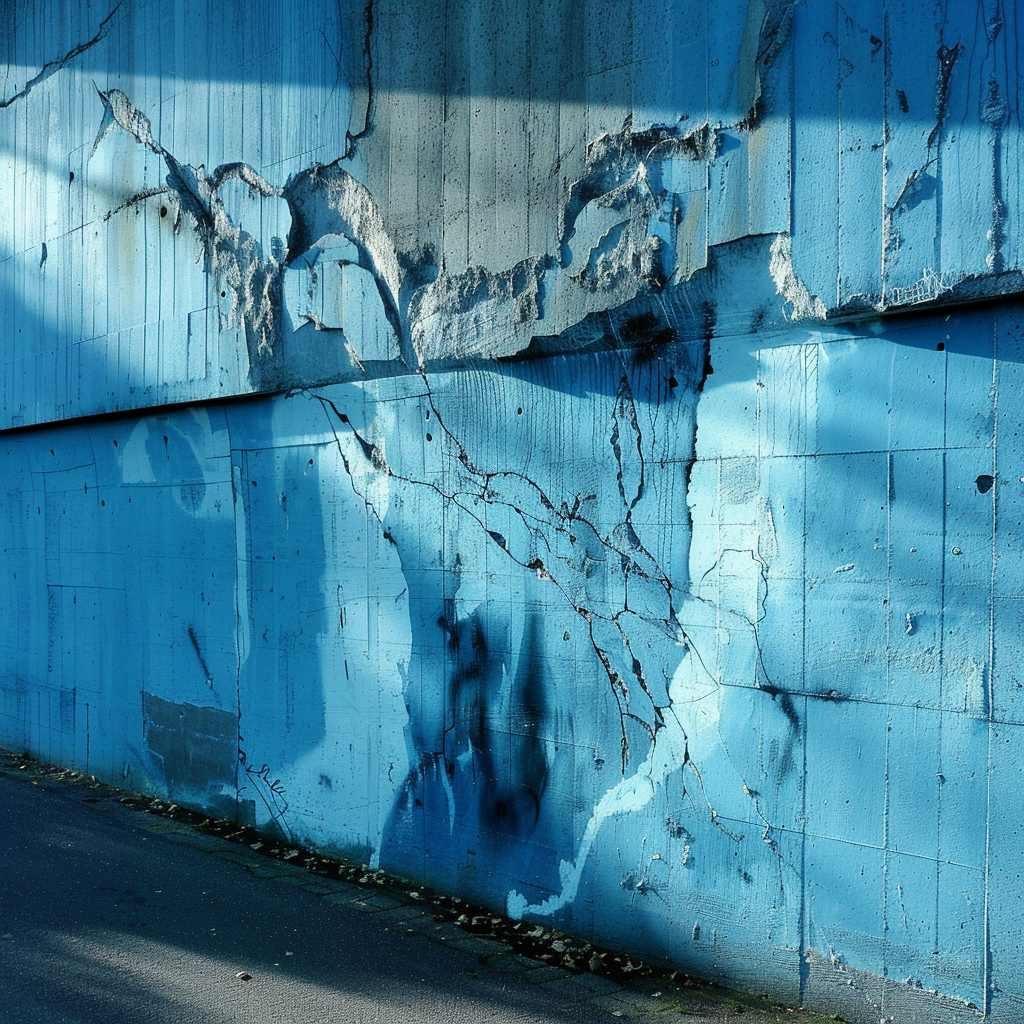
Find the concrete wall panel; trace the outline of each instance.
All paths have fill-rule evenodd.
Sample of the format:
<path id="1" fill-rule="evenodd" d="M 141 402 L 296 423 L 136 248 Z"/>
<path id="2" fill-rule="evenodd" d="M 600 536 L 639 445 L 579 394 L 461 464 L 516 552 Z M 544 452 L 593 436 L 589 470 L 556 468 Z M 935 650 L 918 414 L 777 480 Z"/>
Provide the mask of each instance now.
<path id="1" fill-rule="evenodd" d="M 20 4 L 3 25 L 7 55 L 0 173 L 10 208 L 0 245 L 4 284 L 3 423 L 9 426 L 327 382 L 521 352 L 544 337 L 571 351 L 594 341 L 594 319 L 645 294 L 669 294 L 709 274 L 728 251 L 752 237 L 771 239 L 760 256 L 790 319 L 815 321 L 1020 290 L 1015 210 L 1021 144 L 1014 105 L 1016 5 L 929 13 L 898 0 L 842 8 L 757 0 L 707 12 L 701 4 L 597 6 L 575 3 L 434 6 L 393 1 L 312 4 L 300 19 L 268 0 L 214 26 L 201 6 L 126 0 L 104 12 L 39 2 Z M 724 336 L 740 329 L 706 309 L 701 326 Z M 760 297 L 752 295 L 733 315 L 761 317 Z"/>

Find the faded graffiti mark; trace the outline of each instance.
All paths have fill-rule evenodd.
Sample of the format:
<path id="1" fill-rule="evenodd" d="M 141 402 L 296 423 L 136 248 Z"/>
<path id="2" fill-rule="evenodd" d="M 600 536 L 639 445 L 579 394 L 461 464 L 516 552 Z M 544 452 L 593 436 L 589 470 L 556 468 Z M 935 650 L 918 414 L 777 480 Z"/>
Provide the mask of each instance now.
<path id="1" fill-rule="evenodd" d="M 280 779 L 271 779 L 272 770 L 265 762 L 257 767 L 255 763 L 250 763 L 246 752 L 241 745 L 243 739 L 239 735 L 238 762 L 245 774 L 245 784 L 238 787 L 239 800 L 244 799 L 242 795 L 249 787 L 255 792 L 268 813 L 271 824 L 281 830 L 287 838 L 292 839 L 292 834 L 285 817 L 289 808 L 284 789 Z"/>
<path id="2" fill-rule="evenodd" d="M 533 905 L 518 890 L 509 891 L 505 908 L 511 918 L 520 919 L 525 916 L 545 916 L 555 914 L 575 900 L 583 871 L 603 824 L 613 816 L 637 813 L 651 802 L 665 781 L 678 773 L 685 779 L 688 773 L 705 806 L 710 820 L 738 844 L 745 838 L 742 834 L 733 833 L 720 822 L 718 813 L 708 800 L 703 777 L 691 751 L 691 744 L 703 763 L 729 765 L 729 758 L 719 731 L 719 684 L 705 669 L 694 650 L 681 659 L 669 688 L 669 706 L 664 725 L 651 745 L 646 758 L 633 774 L 624 778 L 602 796 L 589 819 L 573 860 L 562 860 L 559 869 L 561 892 Z"/>

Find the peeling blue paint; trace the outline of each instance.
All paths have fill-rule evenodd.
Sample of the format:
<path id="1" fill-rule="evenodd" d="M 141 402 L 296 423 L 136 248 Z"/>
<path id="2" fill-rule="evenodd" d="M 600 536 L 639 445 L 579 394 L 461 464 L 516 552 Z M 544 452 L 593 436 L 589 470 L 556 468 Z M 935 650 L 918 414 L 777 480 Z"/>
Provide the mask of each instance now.
<path id="1" fill-rule="evenodd" d="M 804 5 L 756 0 L 710 12 L 686 0 L 663 6 L 517 2 L 491 9 L 385 0 L 315 4 L 301 16 L 262 1 L 207 25 L 205 8 L 126 0 L 103 11 L 36 0 L 0 22 L 7 62 L 0 83 L 0 282 L 1 498 L 0 743 L 401 873 L 519 916 L 856 1021 L 1016 1019 L 1024 992 L 1019 901 L 1021 731 L 1019 499 L 1022 361 L 1015 5 L 924 12 L 900 0 Z"/>

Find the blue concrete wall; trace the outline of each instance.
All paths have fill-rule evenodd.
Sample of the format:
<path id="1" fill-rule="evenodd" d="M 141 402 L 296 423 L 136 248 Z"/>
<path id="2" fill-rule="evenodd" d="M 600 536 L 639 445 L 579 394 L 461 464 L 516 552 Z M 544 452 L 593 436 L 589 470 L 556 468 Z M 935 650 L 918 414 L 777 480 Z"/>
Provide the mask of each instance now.
<path id="1" fill-rule="evenodd" d="M 207 23 L 205 6 L 127 0 L 107 10 L 37 1 L 5 10 L 0 105 L 0 279 L 0 508 L 0 744 L 350 856 L 606 944 L 860 1021 L 1017 1020 L 1024 1002 L 1020 908 L 1024 699 L 1021 688 L 1022 324 L 1015 4 L 949 10 L 878 0 L 857 9 L 756 0 L 713 11 L 688 0 L 654 10 L 640 4 L 311 4 L 302 15 L 266 0 Z"/>

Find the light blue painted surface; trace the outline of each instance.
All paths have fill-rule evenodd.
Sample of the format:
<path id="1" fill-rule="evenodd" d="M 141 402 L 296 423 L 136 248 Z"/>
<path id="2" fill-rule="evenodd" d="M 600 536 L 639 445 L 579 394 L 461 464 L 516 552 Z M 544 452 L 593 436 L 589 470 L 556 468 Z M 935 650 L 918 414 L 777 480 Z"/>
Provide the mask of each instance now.
<path id="1" fill-rule="evenodd" d="M 0 743 L 352 856 L 607 944 L 859 1020 L 1017 1020 L 1024 1000 L 1020 898 L 1024 700 L 1021 676 L 1022 405 L 1015 4 L 933 13 L 893 0 L 845 8 L 752 0 L 748 7 L 545 4 L 314 4 L 301 15 L 264 2 L 206 24 L 205 8 L 127 0 L 107 15 L 78 4 L 21 4 L 4 14 L 0 120 L 0 299 L 2 421 Z"/>

